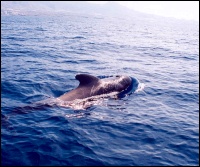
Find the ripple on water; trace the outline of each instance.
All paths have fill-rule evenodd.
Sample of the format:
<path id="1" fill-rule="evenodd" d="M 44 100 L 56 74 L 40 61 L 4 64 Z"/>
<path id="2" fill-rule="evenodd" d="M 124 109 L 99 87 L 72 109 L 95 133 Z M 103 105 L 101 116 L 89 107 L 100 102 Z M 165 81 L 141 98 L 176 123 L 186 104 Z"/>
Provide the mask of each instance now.
<path id="1" fill-rule="evenodd" d="M 17 165 L 21 166 L 28 165 L 40 166 L 47 165 L 89 165 L 93 166 L 102 165 L 150 166 L 165 165 L 199 165 L 199 116 L 198 63 L 199 48 L 198 39 L 198 24 L 182 21 L 166 19 L 161 21 L 155 18 L 143 20 L 139 18 L 119 20 L 111 17 L 97 17 L 74 14 L 63 16 L 2 16 L 2 28 L 1 49 L 2 53 L 1 70 L 2 77 L 1 88 L 2 101 L 1 116 L 2 165 L 12 166 Z M 66 105 L 64 102 L 61 106 L 56 106 L 55 98 L 77 87 L 78 83 L 74 78 L 77 73 L 88 73 L 102 78 L 115 75 L 126 75 L 137 78 L 142 83 L 141 90 L 121 99 L 106 97 L 98 98 L 92 101 L 80 101 Z M 46 107 L 30 106 L 30 104 L 42 100 L 51 103 Z"/>

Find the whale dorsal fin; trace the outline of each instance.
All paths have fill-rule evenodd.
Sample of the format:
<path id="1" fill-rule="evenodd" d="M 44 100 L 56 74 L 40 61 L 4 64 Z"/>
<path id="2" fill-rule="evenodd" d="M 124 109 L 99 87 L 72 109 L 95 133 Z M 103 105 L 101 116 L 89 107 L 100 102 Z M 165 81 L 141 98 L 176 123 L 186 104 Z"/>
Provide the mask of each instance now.
<path id="1" fill-rule="evenodd" d="M 75 78 L 78 80 L 79 80 L 80 83 L 79 86 L 84 85 L 86 85 L 90 83 L 95 83 L 99 81 L 100 79 L 94 76 L 87 74 L 77 74 Z"/>

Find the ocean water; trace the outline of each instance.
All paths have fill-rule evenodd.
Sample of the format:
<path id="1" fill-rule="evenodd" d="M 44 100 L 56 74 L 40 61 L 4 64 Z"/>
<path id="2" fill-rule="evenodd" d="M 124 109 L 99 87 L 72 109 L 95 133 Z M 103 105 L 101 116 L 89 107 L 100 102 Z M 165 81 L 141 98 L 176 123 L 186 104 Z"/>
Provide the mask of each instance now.
<path id="1" fill-rule="evenodd" d="M 195 22 L 169 19 L 148 18 L 120 19 L 112 17 L 94 16 L 76 14 L 62 16 L 1 16 L 1 165 L 89 165 L 141 165 L 199 165 L 199 24 Z M 144 89 L 120 99 L 106 98 L 86 109 L 75 109 L 68 107 L 50 107 L 40 108 L 26 112 L 14 112 L 14 108 L 30 104 L 42 100 L 55 98 L 77 87 L 79 83 L 74 76 L 79 73 L 87 73 L 101 78 L 114 75 L 128 75 L 136 78 L 145 85 Z"/>

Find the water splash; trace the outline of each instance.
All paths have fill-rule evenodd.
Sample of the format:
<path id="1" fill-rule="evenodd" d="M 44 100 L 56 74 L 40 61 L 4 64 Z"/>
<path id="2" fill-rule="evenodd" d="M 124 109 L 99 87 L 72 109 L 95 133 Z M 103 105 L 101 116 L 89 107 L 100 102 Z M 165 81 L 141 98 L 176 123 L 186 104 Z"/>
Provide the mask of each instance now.
<path id="1" fill-rule="evenodd" d="M 136 93 L 144 90 L 145 86 L 145 84 L 143 83 L 139 83 L 137 90 L 134 92 Z"/>

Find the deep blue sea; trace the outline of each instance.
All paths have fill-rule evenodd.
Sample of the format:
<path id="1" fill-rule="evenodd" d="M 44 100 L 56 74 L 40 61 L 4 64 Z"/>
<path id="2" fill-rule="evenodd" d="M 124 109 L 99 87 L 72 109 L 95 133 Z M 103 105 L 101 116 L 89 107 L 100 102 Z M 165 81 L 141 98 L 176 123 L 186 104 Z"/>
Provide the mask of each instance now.
<path id="1" fill-rule="evenodd" d="M 199 165 L 199 22 L 178 20 L 167 18 L 160 19 L 156 18 L 121 18 L 73 14 L 63 16 L 1 16 L 1 165 L 51 165 L 88 165 L 120 165 L 134 166 L 173 165 Z M 68 107 L 57 107 L 59 106 L 41 108 L 27 112 L 14 112 L 16 107 L 27 106 L 37 101 L 55 98 L 77 87 L 79 83 L 74 77 L 79 73 L 85 73 L 100 77 L 116 75 L 127 75 L 136 78 L 145 85 L 144 89 L 120 99 L 112 98 L 104 98 L 101 102 L 86 109 L 75 109 Z"/>

